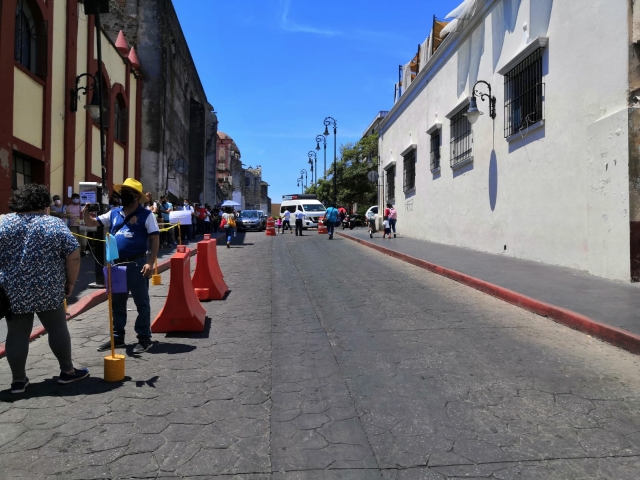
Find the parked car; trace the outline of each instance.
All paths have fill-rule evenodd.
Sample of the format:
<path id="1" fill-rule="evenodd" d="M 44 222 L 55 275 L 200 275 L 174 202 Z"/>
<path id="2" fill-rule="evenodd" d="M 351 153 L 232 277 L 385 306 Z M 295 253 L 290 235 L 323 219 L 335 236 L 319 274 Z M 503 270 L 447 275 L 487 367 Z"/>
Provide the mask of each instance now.
<path id="1" fill-rule="evenodd" d="M 245 210 L 240 213 L 237 222 L 237 227 L 239 231 L 251 230 L 262 231 L 266 229 L 266 217 L 262 211 L 256 210 Z"/>

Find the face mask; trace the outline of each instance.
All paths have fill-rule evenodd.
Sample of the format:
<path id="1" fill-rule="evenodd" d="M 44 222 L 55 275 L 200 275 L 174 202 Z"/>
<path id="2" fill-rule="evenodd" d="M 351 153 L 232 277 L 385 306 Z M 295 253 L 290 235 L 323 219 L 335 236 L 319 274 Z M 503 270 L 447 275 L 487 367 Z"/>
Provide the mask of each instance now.
<path id="1" fill-rule="evenodd" d="M 122 205 L 124 207 L 126 207 L 132 204 L 135 200 L 135 194 L 129 192 L 123 191 L 120 196 Z"/>
<path id="2" fill-rule="evenodd" d="M 60 206 L 61 204 L 61 200 L 55 200 L 55 202 L 54 202 L 56 206 Z"/>
<path id="3" fill-rule="evenodd" d="M 186 207 L 190 206 L 189 205 L 189 203 L 185 202 L 184 205 Z"/>
<path id="4" fill-rule="evenodd" d="M 73 204 L 79 204 L 80 202 L 80 200 L 78 199 L 74 199 L 72 200 Z"/>

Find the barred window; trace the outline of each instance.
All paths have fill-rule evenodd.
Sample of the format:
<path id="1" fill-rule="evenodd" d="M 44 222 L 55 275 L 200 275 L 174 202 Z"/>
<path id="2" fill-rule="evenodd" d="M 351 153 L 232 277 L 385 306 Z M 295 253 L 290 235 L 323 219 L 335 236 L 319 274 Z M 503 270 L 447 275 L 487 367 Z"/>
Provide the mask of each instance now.
<path id="1" fill-rule="evenodd" d="M 450 141 L 451 153 L 450 165 L 453 169 L 457 165 L 466 161 L 472 158 L 472 149 L 473 139 L 471 125 L 466 116 L 469 106 L 467 105 L 452 117 L 450 125 L 451 131 L 451 143 Z"/>
<path id="2" fill-rule="evenodd" d="M 386 170 L 386 177 L 387 183 L 386 187 L 387 193 L 387 201 L 395 200 L 395 181 L 396 173 L 395 166 L 394 166 Z"/>
<path id="3" fill-rule="evenodd" d="M 13 158 L 12 184 L 12 188 L 16 189 L 26 184 L 32 183 L 32 165 L 31 160 L 22 157 L 14 153 Z"/>
<path id="4" fill-rule="evenodd" d="M 440 150 L 441 142 L 441 134 L 440 129 L 436 129 L 430 136 L 430 143 L 431 147 L 430 152 L 430 168 L 432 171 L 440 168 L 440 162 L 441 154 Z"/>
<path id="5" fill-rule="evenodd" d="M 19 0 L 17 6 L 15 20 L 14 49 L 14 57 L 15 61 L 34 74 L 43 77 L 47 75 L 47 57 L 48 53 L 47 42 L 47 22 L 40 20 L 40 12 L 38 6 L 30 0 Z"/>
<path id="6" fill-rule="evenodd" d="M 543 107 L 543 98 L 544 84 L 542 80 L 543 75 L 542 62 L 543 48 L 537 50 L 504 76 L 505 100 L 505 118 L 504 137 L 508 137 L 543 119 L 544 114 Z"/>
<path id="7" fill-rule="evenodd" d="M 114 139 L 122 143 L 127 143 L 127 134 L 128 124 L 127 120 L 128 114 L 123 98 L 119 95 L 118 95 L 115 101 L 114 110 L 114 118 L 115 126 Z"/>
<path id="8" fill-rule="evenodd" d="M 415 179 L 416 149 L 414 148 L 407 153 L 404 157 L 403 168 L 404 172 L 403 185 L 403 191 L 405 192 L 415 187 Z"/>

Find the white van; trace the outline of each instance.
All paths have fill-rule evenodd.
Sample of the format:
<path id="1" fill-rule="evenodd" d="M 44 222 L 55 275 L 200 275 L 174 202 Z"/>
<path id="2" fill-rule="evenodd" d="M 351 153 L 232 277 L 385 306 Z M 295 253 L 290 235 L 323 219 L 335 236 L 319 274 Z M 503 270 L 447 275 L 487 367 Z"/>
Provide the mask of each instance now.
<path id="1" fill-rule="evenodd" d="M 317 200 L 317 196 L 314 194 L 293 194 L 291 195 L 283 195 L 283 197 L 280 209 L 280 214 L 283 215 L 286 210 L 291 211 L 291 226 L 294 227 L 295 223 L 295 215 L 296 211 L 303 211 L 306 215 L 303 221 L 303 228 L 317 228 L 318 223 L 318 219 L 325 215 L 326 209 L 322 203 Z"/>

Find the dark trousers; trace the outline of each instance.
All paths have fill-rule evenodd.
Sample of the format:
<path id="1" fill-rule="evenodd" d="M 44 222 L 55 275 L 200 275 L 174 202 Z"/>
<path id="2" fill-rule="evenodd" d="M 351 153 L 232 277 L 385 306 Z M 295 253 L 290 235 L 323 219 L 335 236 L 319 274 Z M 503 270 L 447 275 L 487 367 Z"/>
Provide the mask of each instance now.
<path id="1" fill-rule="evenodd" d="M 394 234 L 396 234 L 396 225 L 397 219 L 389 219 L 389 221 L 390 227 Z"/>
<path id="2" fill-rule="evenodd" d="M 135 324 L 135 331 L 139 339 L 151 339 L 150 320 L 149 278 L 141 274 L 142 268 L 146 262 L 146 256 L 126 264 L 127 287 L 132 296 L 138 312 Z M 127 315 L 127 307 L 128 293 L 112 293 L 113 311 L 114 337 L 120 340 L 124 340 Z"/>
<path id="3" fill-rule="evenodd" d="M 283 220 L 283 232 L 287 230 L 287 229 L 291 230 L 290 221 L 288 220 Z"/>
<path id="4" fill-rule="evenodd" d="M 26 376 L 25 370 L 29 346 L 29 340 L 33 325 L 34 313 L 27 313 L 23 314 L 10 314 L 10 318 L 7 322 L 6 355 L 13 377 L 13 381 L 23 381 Z M 58 360 L 61 371 L 68 372 L 73 369 L 71 354 L 71 341 L 64 306 L 61 305 L 58 309 L 36 313 L 47 332 L 50 348 Z"/>
<path id="5" fill-rule="evenodd" d="M 302 236 L 303 226 L 303 220 L 301 219 L 296 219 L 295 222 L 295 233 L 297 237 L 299 235 Z"/>
<path id="6" fill-rule="evenodd" d="M 329 236 L 331 239 L 333 236 L 336 224 L 336 222 L 328 221 L 327 220 L 326 224 Z"/>

